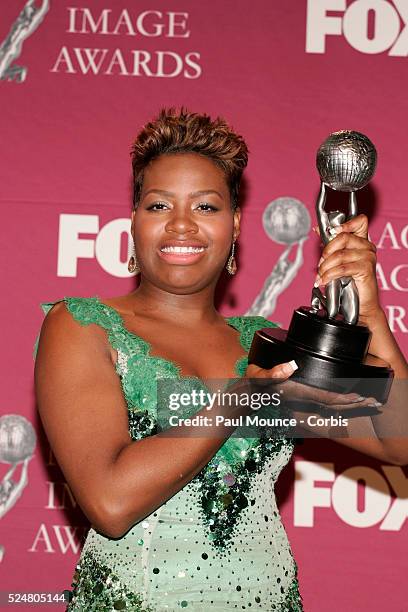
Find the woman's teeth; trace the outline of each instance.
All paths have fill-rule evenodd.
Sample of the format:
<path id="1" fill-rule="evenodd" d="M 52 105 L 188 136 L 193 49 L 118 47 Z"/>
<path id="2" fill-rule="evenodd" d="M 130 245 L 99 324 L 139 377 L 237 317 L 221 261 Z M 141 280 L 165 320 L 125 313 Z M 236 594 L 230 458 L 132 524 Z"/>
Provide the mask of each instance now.
<path id="1" fill-rule="evenodd" d="M 164 247 L 160 249 L 162 252 L 167 253 L 199 253 L 203 251 L 204 251 L 204 247 L 186 247 L 176 246 L 172 246 L 170 247 Z"/>

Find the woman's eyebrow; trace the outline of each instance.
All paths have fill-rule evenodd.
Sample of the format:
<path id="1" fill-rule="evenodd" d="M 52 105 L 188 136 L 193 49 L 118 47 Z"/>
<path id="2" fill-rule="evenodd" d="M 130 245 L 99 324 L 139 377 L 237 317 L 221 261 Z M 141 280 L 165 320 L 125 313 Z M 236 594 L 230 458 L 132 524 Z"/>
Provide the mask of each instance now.
<path id="1" fill-rule="evenodd" d="M 168 197 L 175 197 L 176 194 L 173 193 L 165 190 L 158 189 L 152 188 L 143 194 L 143 198 L 144 197 L 151 193 L 155 193 Z"/>
<path id="2" fill-rule="evenodd" d="M 188 197 L 191 198 L 199 197 L 199 196 L 215 194 L 219 196 L 222 200 L 222 196 L 218 191 L 214 190 L 201 190 L 199 191 L 198 191 L 190 193 Z"/>
<path id="3" fill-rule="evenodd" d="M 222 200 L 222 195 L 217 191 L 212 189 L 210 190 L 201 190 L 189 193 L 187 197 L 192 199 L 198 197 L 206 195 L 217 194 Z M 156 193 L 168 197 L 172 197 L 172 198 L 176 197 L 176 193 L 164 190 L 152 188 L 142 195 L 144 197 L 151 193 Z"/>

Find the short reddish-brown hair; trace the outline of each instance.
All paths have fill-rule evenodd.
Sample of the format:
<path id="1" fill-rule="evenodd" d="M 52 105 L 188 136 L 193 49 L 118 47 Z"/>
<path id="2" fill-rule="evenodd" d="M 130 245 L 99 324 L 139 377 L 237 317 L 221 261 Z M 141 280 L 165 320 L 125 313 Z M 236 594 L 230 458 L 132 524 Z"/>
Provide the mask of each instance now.
<path id="1" fill-rule="evenodd" d="M 158 117 L 144 126 L 132 146 L 131 152 L 133 172 L 133 202 L 134 208 L 138 205 L 143 182 L 144 170 L 150 162 L 161 155 L 193 152 L 204 156 L 210 159 L 223 170 L 231 195 L 231 205 L 234 210 L 238 205 L 239 187 L 243 171 L 247 164 L 248 158 L 248 148 L 243 138 L 232 130 L 223 118 L 218 117 L 213 120 L 206 114 L 193 113 L 181 108 L 179 112 L 171 108 L 162 109 Z"/>

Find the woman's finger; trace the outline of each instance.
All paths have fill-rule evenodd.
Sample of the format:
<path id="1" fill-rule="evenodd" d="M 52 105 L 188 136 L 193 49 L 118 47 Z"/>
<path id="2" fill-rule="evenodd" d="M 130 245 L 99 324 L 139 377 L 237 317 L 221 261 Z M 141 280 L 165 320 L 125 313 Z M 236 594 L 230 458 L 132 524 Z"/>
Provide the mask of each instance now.
<path id="1" fill-rule="evenodd" d="M 351 232 L 355 234 L 356 236 L 367 239 L 368 237 L 368 220 L 367 216 L 363 214 L 360 214 L 355 217 L 343 223 L 339 227 L 334 227 L 332 233 L 338 235 L 344 232 L 348 233 Z"/>
<path id="2" fill-rule="evenodd" d="M 348 262 L 344 260 L 337 265 L 335 265 L 322 274 L 319 272 L 316 282 L 319 285 L 325 285 L 332 280 L 344 277 L 352 277 L 356 280 L 363 277 L 367 277 L 371 275 L 373 267 L 373 262 L 369 260 L 355 260 Z"/>
<path id="3" fill-rule="evenodd" d="M 346 275 L 346 268 L 348 265 L 348 273 L 351 270 L 356 273 L 370 273 L 375 269 L 376 263 L 376 256 L 372 251 L 368 250 L 364 252 L 356 249 L 345 249 L 336 252 L 326 259 L 321 262 L 318 267 L 318 273 L 323 285 L 334 278 Z"/>
<path id="4" fill-rule="evenodd" d="M 352 404 L 356 405 L 357 403 L 364 402 L 366 398 L 363 397 L 356 393 L 351 393 L 347 394 L 330 391 L 313 387 L 304 387 L 305 391 L 304 396 L 305 400 L 310 401 L 328 406 L 337 405 L 346 406 Z"/>
<path id="5" fill-rule="evenodd" d="M 349 233 L 341 233 L 328 243 L 324 248 L 322 252 L 322 258 L 327 259 L 331 255 L 339 250 L 351 249 L 356 250 L 367 250 L 375 254 L 377 249 L 375 245 L 368 240 Z"/>
<path id="6" fill-rule="evenodd" d="M 356 235 L 352 233 L 342 232 L 330 241 L 323 249 L 322 254 L 325 258 L 337 250 L 342 249 L 348 248 L 357 249 L 367 249 L 376 252 L 376 248 L 375 244 L 370 241 L 366 238 L 361 237 Z"/>
<path id="7" fill-rule="evenodd" d="M 373 397 L 361 397 L 357 400 L 344 399 L 348 396 L 345 395 L 339 399 L 333 399 L 325 404 L 328 408 L 332 409 L 341 410 L 345 410 L 358 408 L 373 407 L 378 408 L 383 405 Z M 350 396 L 350 394 L 347 395 Z"/>
<path id="8" fill-rule="evenodd" d="M 296 363 L 293 359 L 292 361 L 280 364 L 269 369 L 260 368 L 254 364 L 250 364 L 247 368 L 245 376 L 249 378 L 255 378 L 274 379 L 274 381 L 285 380 L 292 375 L 295 370 L 299 368 Z"/>
<path id="9" fill-rule="evenodd" d="M 295 360 L 280 364 L 274 367 L 269 370 L 270 378 L 285 379 L 292 375 L 294 371 L 298 369 L 298 366 Z"/>
<path id="10" fill-rule="evenodd" d="M 331 268 L 342 263 L 349 263 L 355 261 L 359 262 L 364 261 L 376 262 L 376 255 L 371 249 L 346 248 L 338 250 L 330 254 L 328 258 L 323 258 L 319 263 L 319 270 L 322 274 Z"/>

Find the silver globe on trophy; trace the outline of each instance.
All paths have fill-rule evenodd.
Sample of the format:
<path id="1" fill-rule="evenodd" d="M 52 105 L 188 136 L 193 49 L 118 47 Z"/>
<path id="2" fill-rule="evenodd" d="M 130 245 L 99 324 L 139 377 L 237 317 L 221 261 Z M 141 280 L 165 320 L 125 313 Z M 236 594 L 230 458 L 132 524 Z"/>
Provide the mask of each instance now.
<path id="1" fill-rule="evenodd" d="M 356 392 L 363 396 L 374 397 L 383 404 L 387 400 L 394 373 L 387 364 L 368 354 L 371 333 L 367 327 L 358 323 L 359 309 L 359 300 L 357 288 L 351 276 L 330 281 L 326 286 L 324 293 L 317 287 L 312 288 L 311 306 L 302 306 L 295 310 L 288 330 L 265 328 L 255 333 L 247 361 L 266 368 L 294 359 L 299 366 L 290 379 L 326 390 L 340 392 Z M 316 161 L 321 180 L 321 188 L 316 204 L 316 212 L 321 239 L 325 245 L 336 236 L 332 229 L 358 215 L 356 191 L 365 187 L 375 173 L 377 156 L 375 147 L 366 136 L 356 131 L 342 130 L 331 134 L 318 149 Z M 348 215 L 338 210 L 326 211 L 328 189 L 349 193 Z"/>

